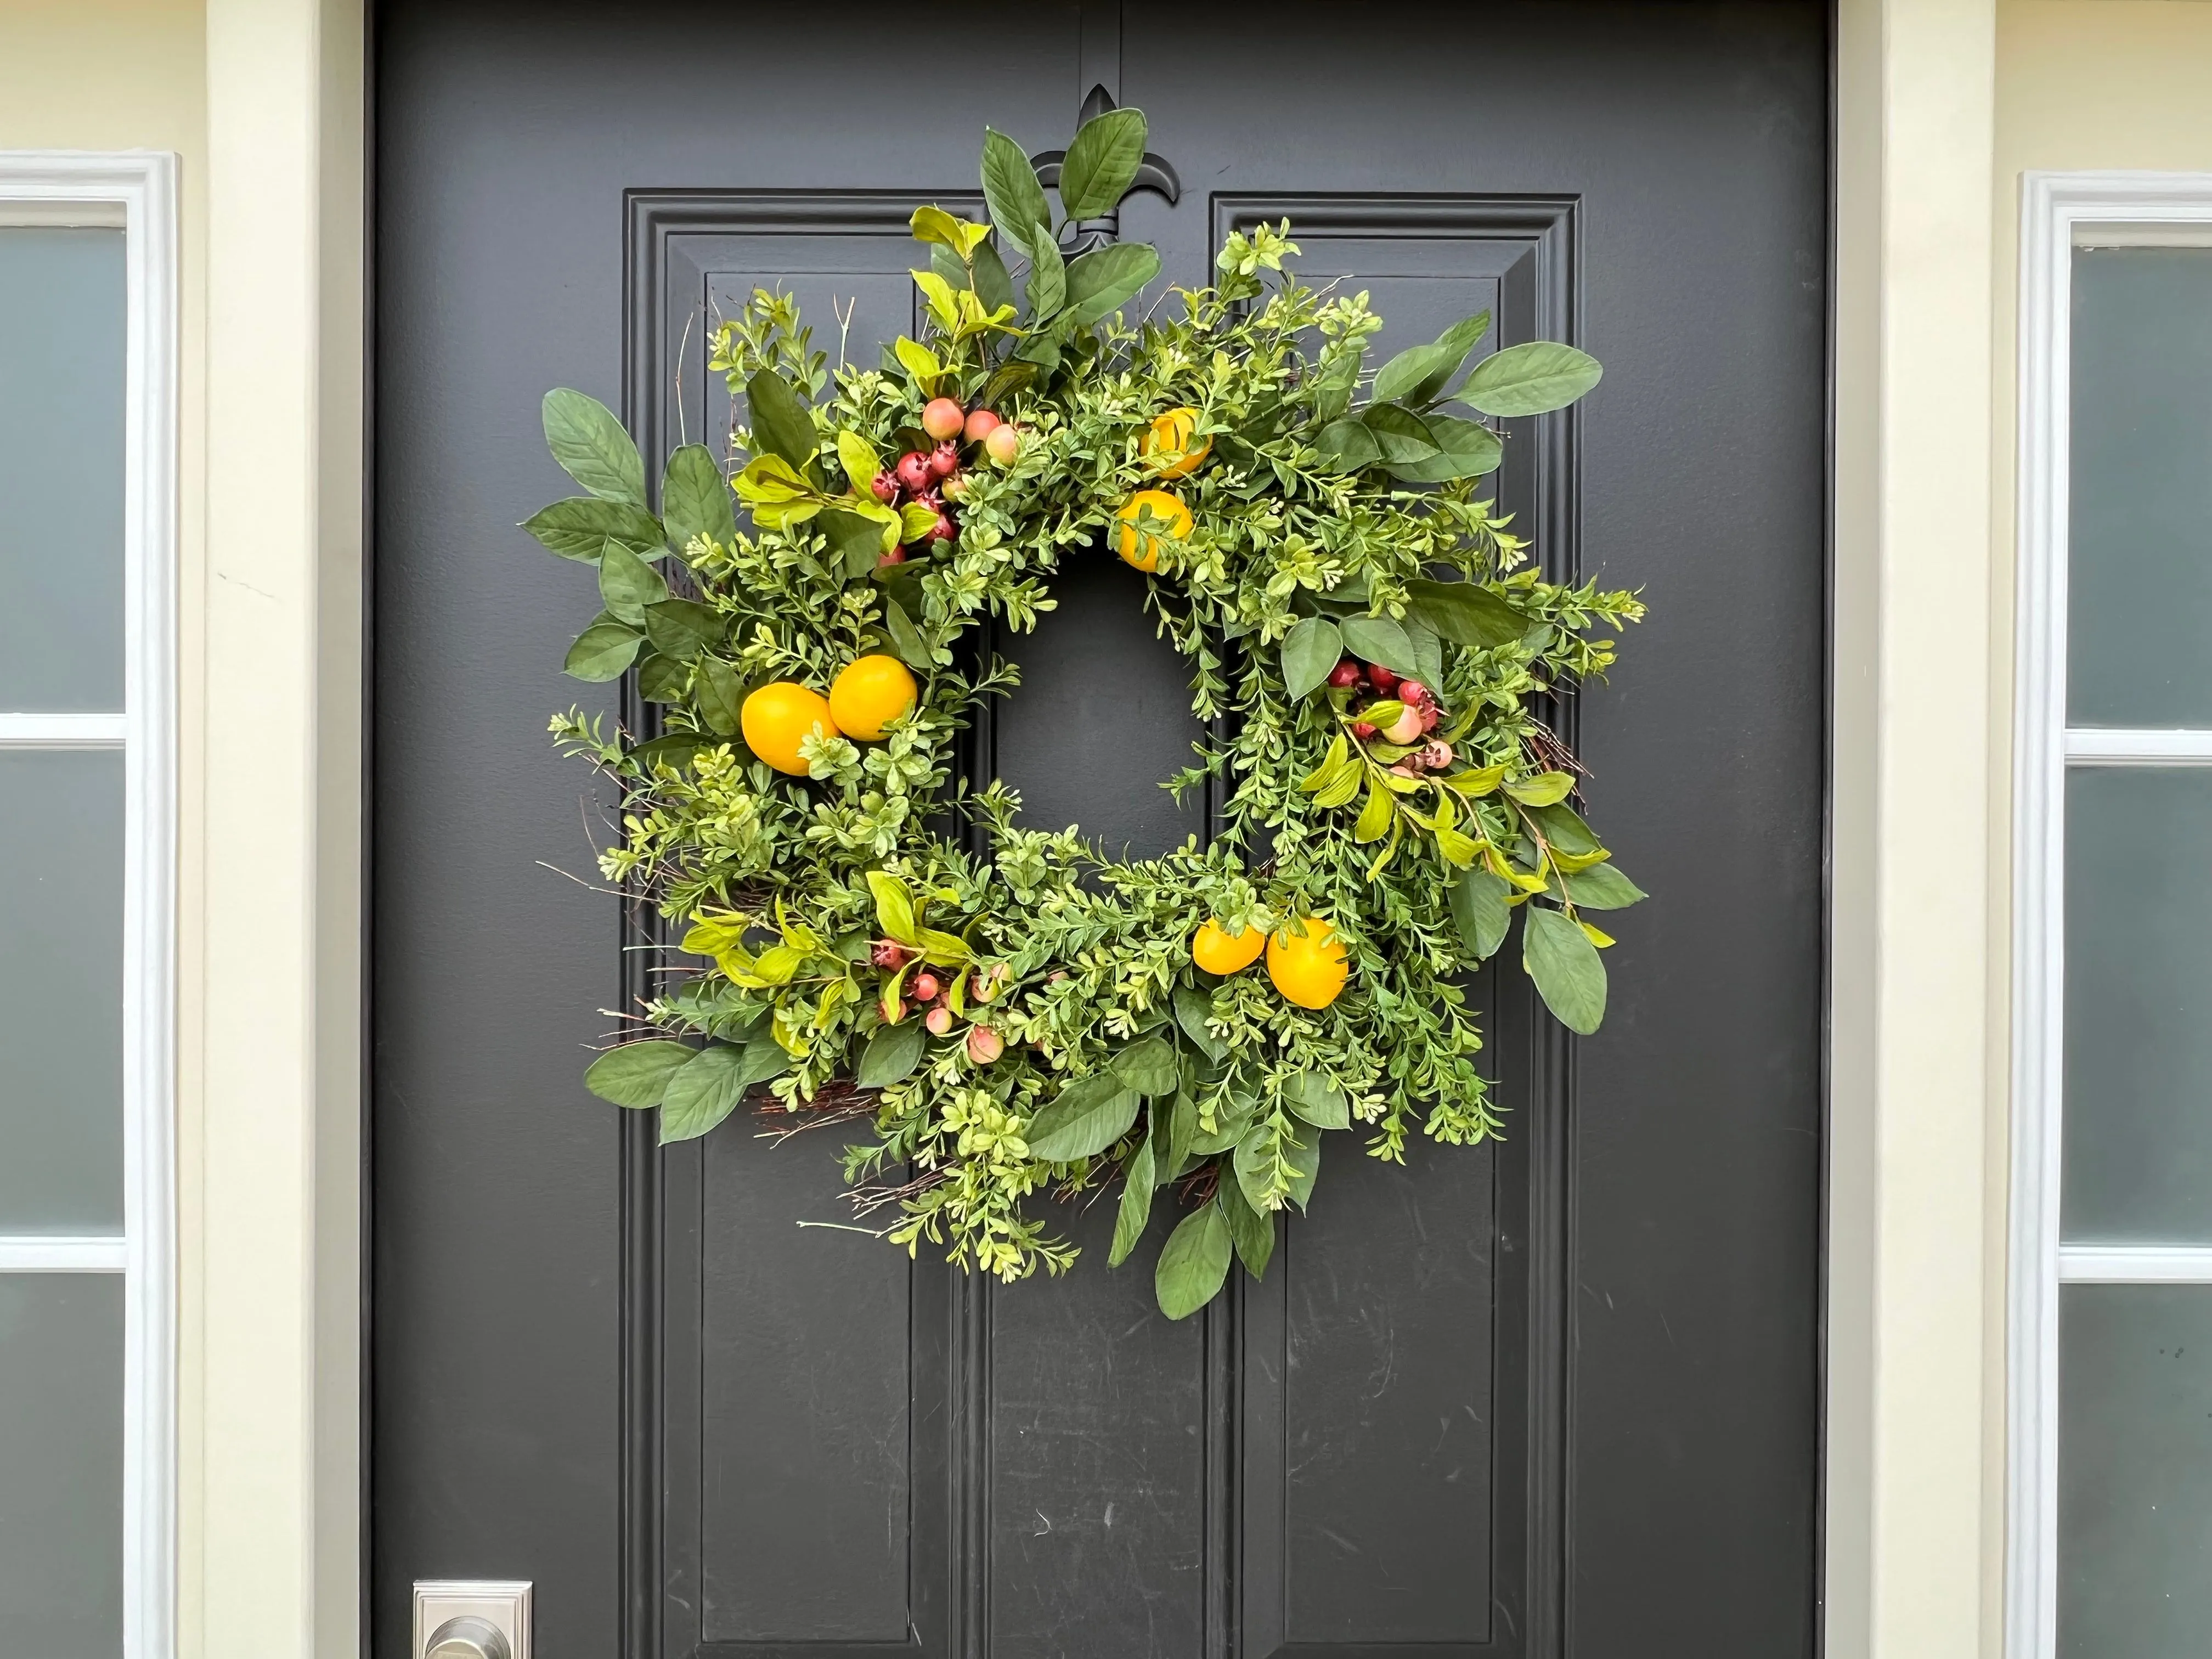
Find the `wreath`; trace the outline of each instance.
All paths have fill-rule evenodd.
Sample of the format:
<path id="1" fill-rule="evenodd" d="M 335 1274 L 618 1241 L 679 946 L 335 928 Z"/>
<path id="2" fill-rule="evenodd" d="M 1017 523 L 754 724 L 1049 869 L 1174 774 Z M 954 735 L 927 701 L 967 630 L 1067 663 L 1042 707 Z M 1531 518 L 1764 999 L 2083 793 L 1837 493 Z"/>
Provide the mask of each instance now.
<path id="1" fill-rule="evenodd" d="M 1179 1319 L 1212 1299 L 1237 1258 L 1256 1278 L 1273 1249 L 1273 1212 L 1309 1202 L 1328 1131 L 1361 1131 L 1368 1155 L 1402 1162 L 1409 1133 L 1467 1146 L 1500 1133 L 1462 981 L 1501 948 L 1517 909 L 1524 967 L 1553 1015 L 1586 1034 L 1603 1014 L 1607 936 L 1589 917 L 1641 898 L 1577 811 L 1579 768 L 1542 714 L 1613 659 L 1610 633 L 1643 613 L 1633 594 L 1546 582 L 1479 486 L 1503 454 L 1494 420 L 1562 409 L 1598 382 L 1598 363 L 1565 343 L 1516 343 L 1468 363 L 1490 326 L 1484 313 L 1368 371 L 1369 296 L 1296 281 L 1288 223 L 1228 235 L 1212 288 L 1176 291 L 1135 321 L 1122 313 L 1160 270 L 1154 247 L 1116 242 L 1064 253 L 1126 193 L 1145 152 L 1144 116 L 1123 108 L 1085 123 L 1061 161 L 1059 217 L 1021 147 L 987 129 L 981 168 L 988 223 L 919 207 L 924 338 L 899 338 L 874 368 L 828 361 L 789 298 L 760 290 L 712 337 L 734 399 L 727 462 L 696 443 L 670 455 L 653 513 L 640 453 L 611 410 L 568 389 L 544 402 L 552 455 L 587 494 L 547 507 L 525 526 L 553 553 L 595 565 L 604 608 L 567 653 L 570 675 L 605 683 L 631 671 L 659 729 L 635 734 L 573 710 L 552 721 L 556 741 L 618 781 L 621 823 L 600 868 L 668 921 L 667 975 L 584 1077 L 616 1105 L 658 1110 L 664 1144 L 705 1134 L 752 1094 L 775 1126 L 865 1125 L 843 1161 L 863 1231 L 1009 1279 L 1067 1268 L 1078 1252 L 1031 1201 L 1120 1188 L 1109 1262 L 1125 1260 L 1163 1203 L 1181 1211 L 1154 1270 L 1159 1306 Z M 1027 826 L 1012 789 L 960 780 L 955 746 L 981 703 L 1017 685 L 984 629 L 1031 630 L 1063 562 L 1113 556 L 1150 574 L 1145 605 L 1192 666 L 1192 709 L 1214 735 L 1164 788 L 1217 793 L 1215 832 L 1152 860 L 1116 859 L 1076 832 Z"/>

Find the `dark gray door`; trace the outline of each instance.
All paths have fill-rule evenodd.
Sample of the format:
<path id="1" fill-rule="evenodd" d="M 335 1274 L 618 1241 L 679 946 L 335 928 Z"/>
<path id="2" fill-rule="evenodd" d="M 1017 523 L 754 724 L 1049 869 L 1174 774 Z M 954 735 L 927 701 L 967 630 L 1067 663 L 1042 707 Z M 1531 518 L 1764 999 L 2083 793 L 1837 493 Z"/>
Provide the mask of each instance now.
<path id="1" fill-rule="evenodd" d="M 406 0 L 377 20 L 373 1569 L 375 1654 L 403 1655 L 415 1577 L 533 1579 L 543 1659 L 1130 1658 L 1532 1659 L 1809 1654 L 1816 1609 L 1827 17 L 1817 4 L 1188 6 L 629 6 Z M 542 390 L 569 384 L 622 405 L 649 453 L 726 418 L 704 365 L 701 312 L 766 281 L 793 289 L 831 334 L 830 296 L 856 300 L 856 339 L 907 326 L 908 207 L 973 197 L 981 125 L 1057 147 L 1093 83 L 1146 112 L 1181 199 L 1133 198 L 1122 223 L 1193 283 L 1229 226 L 1289 216 L 1308 271 L 1372 289 L 1397 344 L 1491 304 L 1502 337 L 1575 339 L 1604 359 L 1607 380 L 1579 415 L 1522 424 L 1501 486 L 1551 566 L 1643 586 L 1652 614 L 1578 714 L 1595 800 L 1625 866 L 1656 896 L 1625 918 L 1604 1033 L 1568 1041 L 1507 973 L 1484 990 L 1510 1138 L 1474 1152 L 1421 1147 L 1407 1170 L 1342 1158 L 1267 1278 L 1179 1325 L 1153 1312 L 1148 1268 L 1108 1272 L 1101 1245 L 1066 1279 L 996 1290 L 801 1218 L 841 1218 L 832 1145 L 765 1146 L 740 1121 L 667 1156 L 577 1080 L 624 987 L 620 908 L 590 885 L 591 782 L 546 746 L 547 714 L 595 696 L 558 672 L 590 588 L 509 526 L 562 489 L 536 432 Z M 983 761 L 1025 789 L 1034 817 L 1152 850 L 1194 829 L 1153 783 L 1187 759 L 1182 666 L 1149 637 L 1133 572 L 1106 558 L 1067 579 Z"/>

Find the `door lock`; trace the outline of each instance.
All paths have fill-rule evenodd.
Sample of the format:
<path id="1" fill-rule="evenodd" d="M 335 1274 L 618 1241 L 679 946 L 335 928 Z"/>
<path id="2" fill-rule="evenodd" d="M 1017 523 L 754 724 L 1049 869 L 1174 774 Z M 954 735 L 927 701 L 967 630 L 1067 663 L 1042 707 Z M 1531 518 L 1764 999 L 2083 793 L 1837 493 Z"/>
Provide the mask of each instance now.
<path id="1" fill-rule="evenodd" d="M 417 1581 L 414 1586 L 412 1659 L 531 1659 L 531 1583 L 521 1581 Z"/>

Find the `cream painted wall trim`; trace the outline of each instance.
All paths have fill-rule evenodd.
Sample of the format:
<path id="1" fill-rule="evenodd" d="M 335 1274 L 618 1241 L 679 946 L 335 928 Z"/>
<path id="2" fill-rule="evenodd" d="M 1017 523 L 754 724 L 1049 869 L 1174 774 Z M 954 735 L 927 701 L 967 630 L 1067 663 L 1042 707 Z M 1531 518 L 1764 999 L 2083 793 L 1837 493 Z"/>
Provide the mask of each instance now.
<path id="1" fill-rule="evenodd" d="M 2059 1232 L 2064 966 L 2063 787 L 2069 763 L 2196 766 L 2212 763 L 2212 738 L 2201 732 L 2068 730 L 2065 725 L 2072 259 L 2078 246 L 2200 245 L 2212 230 L 2212 173 L 2027 172 L 2021 189 L 2019 299 L 2013 939 L 2012 1152 L 2008 1302 L 2007 1646 L 2008 1659 L 2051 1659 L 2057 1650 L 2059 1302 L 2063 1283 L 2212 1282 L 2212 1251 L 2164 1248 L 2061 1247 Z"/>
<path id="2" fill-rule="evenodd" d="M 175 1120 L 177 632 L 179 240 L 174 156 L 159 152 L 0 151 L 0 223 L 121 225 L 125 239 L 125 713 L 118 716 L 0 716 L 0 747 L 121 747 L 125 770 L 124 936 L 122 948 L 125 1224 L 120 1238 L 0 1240 L 0 1271 L 120 1273 L 125 1278 L 124 1659 L 169 1659 L 174 1650 L 176 1389 Z"/>

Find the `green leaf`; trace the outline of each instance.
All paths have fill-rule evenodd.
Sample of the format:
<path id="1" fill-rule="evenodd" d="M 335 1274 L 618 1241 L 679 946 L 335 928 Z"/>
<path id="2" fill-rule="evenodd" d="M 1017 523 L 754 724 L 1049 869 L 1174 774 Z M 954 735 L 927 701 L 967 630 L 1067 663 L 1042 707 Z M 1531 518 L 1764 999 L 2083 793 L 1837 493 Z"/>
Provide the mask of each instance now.
<path id="1" fill-rule="evenodd" d="M 645 469 L 635 446 L 615 414 L 598 400 L 571 389 L 560 388 L 546 392 L 541 407 L 545 439 L 554 459 L 574 480 L 592 495 L 645 508 Z"/>
<path id="2" fill-rule="evenodd" d="M 1016 307 L 1016 300 L 1012 277 L 994 243 L 987 241 L 975 247 L 973 256 L 974 290 L 988 313 Z"/>
<path id="3" fill-rule="evenodd" d="M 1422 400 L 1407 396 L 1432 378 L 1438 384 L 1456 368 L 1459 358 L 1451 356 L 1442 343 L 1413 346 L 1394 356 L 1377 371 L 1372 386 L 1372 395 L 1378 401 L 1395 401 L 1404 398 L 1411 404 Z"/>
<path id="4" fill-rule="evenodd" d="M 1338 471 L 1350 471 L 1376 464 L 1382 458 L 1382 450 L 1374 433 L 1358 419 L 1340 418 L 1325 426 L 1314 441 L 1324 465 Z"/>
<path id="5" fill-rule="evenodd" d="M 1289 1109 L 1307 1122 L 1320 1129 L 1348 1129 L 1351 1124 L 1348 1098 L 1337 1085 L 1313 1073 L 1300 1073 L 1289 1080 L 1283 1091 L 1283 1098 Z"/>
<path id="6" fill-rule="evenodd" d="M 1368 405 L 1358 417 L 1374 436 L 1384 462 L 1394 465 L 1429 460 L 1442 453 L 1425 419 L 1401 406 L 1385 402 Z"/>
<path id="7" fill-rule="evenodd" d="M 907 501 L 898 509 L 901 521 L 901 540 L 910 544 L 921 542 L 934 526 L 937 516 L 934 510 L 917 501 Z"/>
<path id="8" fill-rule="evenodd" d="M 1444 672 L 1441 641 L 1437 632 L 1410 613 L 1401 624 L 1412 648 L 1408 670 L 1433 689 L 1442 688 Z"/>
<path id="9" fill-rule="evenodd" d="M 1507 347 L 1479 362 L 1457 395 L 1482 413 L 1500 416 L 1531 416 L 1557 410 L 1573 403 L 1597 385 L 1603 371 L 1595 359 L 1575 348 L 1558 343 L 1538 341 Z"/>
<path id="10" fill-rule="evenodd" d="M 690 600 L 670 598 L 647 607 L 644 615 L 645 632 L 657 652 L 675 660 L 690 662 L 702 652 L 721 642 L 726 625 L 722 615 L 709 606 Z"/>
<path id="11" fill-rule="evenodd" d="M 618 679 L 635 660 L 644 641 L 635 629 L 611 619 L 594 623 L 576 637 L 567 654 L 563 666 L 568 676 L 589 683 L 605 683 Z"/>
<path id="12" fill-rule="evenodd" d="M 1079 256 L 1066 266 L 1067 303 L 1073 320 L 1080 326 L 1093 325 L 1121 307 L 1158 273 L 1161 260 L 1157 248 L 1144 243 L 1111 243 Z"/>
<path id="13" fill-rule="evenodd" d="M 1380 785 L 1370 785 L 1368 797 L 1352 832 L 1355 842 L 1364 844 L 1380 839 L 1389 830 L 1394 818 L 1394 794 Z"/>
<path id="14" fill-rule="evenodd" d="M 617 544 L 608 543 L 599 566 L 599 587 L 606 609 L 617 618 L 635 627 L 643 623 L 645 609 L 670 597 L 666 580 L 630 550 Z"/>
<path id="15" fill-rule="evenodd" d="M 639 695 L 646 701 L 666 704 L 681 701 L 689 689 L 692 673 L 688 665 L 655 653 L 645 656 L 637 665 Z"/>
<path id="16" fill-rule="evenodd" d="M 1275 1244 L 1275 1226 L 1273 1219 L 1255 1211 L 1237 1182 L 1232 1180 L 1218 1183 L 1215 1200 L 1221 1207 L 1237 1258 L 1242 1261 L 1249 1274 L 1256 1280 L 1263 1277 Z"/>
<path id="17" fill-rule="evenodd" d="M 819 439 L 806 406 L 792 386 L 772 369 L 762 368 L 752 375 L 746 384 L 748 417 L 757 453 L 763 450 L 779 457 L 803 476 L 815 461 Z"/>
<path id="18" fill-rule="evenodd" d="M 1548 843 L 1558 852 L 1577 858 L 1600 853 L 1604 850 L 1585 822 L 1571 808 L 1561 803 L 1547 805 L 1525 806 L 1522 809 L 1537 826 Z"/>
<path id="19" fill-rule="evenodd" d="M 1530 619 L 1488 587 L 1475 582 L 1441 582 L 1416 578 L 1407 582 L 1410 614 L 1445 638 L 1473 648 L 1496 649 L 1517 642 L 1528 629 Z"/>
<path id="20" fill-rule="evenodd" d="M 1147 1224 L 1157 1185 L 1154 1153 L 1150 1136 L 1139 1143 L 1127 1164 L 1109 1256 L 1109 1267 L 1117 1267 L 1126 1260 L 1141 1237 Z"/>
<path id="21" fill-rule="evenodd" d="M 1022 251 L 1033 253 L 1039 242 L 1049 240 L 1049 210 L 1042 188 L 1024 149 L 1008 136 L 986 127 L 981 161 L 981 182 L 989 216 L 998 229 Z"/>
<path id="22" fill-rule="evenodd" d="M 1491 315 L 1487 309 L 1453 325 L 1443 332 L 1432 345 L 1401 354 L 1401 358 L 1419 358 L 1411 372 L 1401 372 L 1401 379 L 1385 392 L 1380 374 L 1376 383 L 1375 398 L 1401 399 L 1412 407 L 1423 408 L 1434 401 L 1490 328 Z"/>
<path id="23" fill-rule="evenodd" d="M 1179 1083 L 1179 1069 L 1173 1045 L 1160 1037 L 1149 1036 L 1116 1053 L 1109 1062 L 1109 1069 L 1126 1086 L 1141 1096 L 1154 1097 L 1173 1094 Z"/>
<path id="24" fill-rule="evenodd" d="M 746 1068 L 747 1049 L 718 1042 L 696 1052 L 668 1081 L 661 1104 L 660 1143 L 665 1145 L 701 1137 L 731 1115 L 750 1083 Z"/>
<path id="25" fill-rule="evenodd" d="M 927 672 L 933 665 L 927 646 L 902 606 L 887 594 L 884 599 L 885 630 L 896 654 L 910 667 Z"/>
<path id="26" fill-rule="evenodd" d="M 735 737 L 740 732 L 743 702 L 746 695 L 745 682 L 734 666 L 720 659 L 709 655 L 700 658 L 694 688 L 694 706 L 707 726 L 720 737 Z"/>
<path id="27" fill-rule="evenodd" d="M 1324 355 L 1323 365 L 1312 384 L 1314 418 L 1325 423 L 1334 422 L 1346 413 L 1364 364 L 1364 345 L 1363 342 L 1340 343 Z"/>
<path id="28" fill-rule="evenodd" d="M 1363 661 L 1383 666 L 1401 673 L 1411 672 L 1415 650 L 1403 628 L 1395 619 L 1376 617 L 1358 617 L 1346 619 L 1340 624 L 1345 647 Z"/>
<path id="29" fill-rule="evenodd" d="M 1178 1091 L 1168 1114 L 1168 1132 L 1165 1158 L 1160 1161 L 1156 1175 L 1162 1183 L 1175 1178 L 1189 1158 L 1197 1132 L 1197 1107 L 1192 1096 L 1188 1090 Z"/>
<path id="30" fill-rule="evenodd" d="M 1034 1158 L 1050 1163 L 1065 1163 L 1101 1153 L 1122 1138 L 1134 1123 L 1139 1107 L 1139 1097 L 1109 1071 L 1083 1078 L 1066 1085 L 1033 1117 L 1024 1138 Z"/>
<path id="31" fill-rule="evenodd" d="M 1391 464 L 1393 476 L 1405 482 L 1442 482 L 1484 475 L 1497 470 L 1503 459 L 1503 444 L 1496 433 L 1482 423 L 1449 415 L 1429 413 L 1423 417 L 1440 453 L 1430 459 Z"/>
<path id="32" fill-rule="evenodd" d="M 1547 770 L 1526 778 L 1505 782 L 1503 787 L 1505 794 L 1528 806 L 1549 806 L 1565 799 L 1573 787 L 1574 781 L 1571 774 Z"/>
<path id="33" fill-rule="evenodd" d="M 662 483 L 661 501 L 668 535 L 681 550 L 698 537 L 727 548 L 733 543 L 736 534 L 731 490 L 712 453 L 702 445 L 688 445 L 677 449 L 670 457 Z"/>
<path id="34" fill-rule="evenodd" d="M 767 1081 L 791 1069 L 792 1057 L 772 1036 L 764 1030 L 745 1042 L 742 1070 L 744 1087 Z"/>
<path id="35" fill-rule="evenodd" d="M 1009 361 L 1000 365 L 986 380 L 979 395 L 979 405 L 996 410 L 1015 392 L 1036 379 L 1039 368 L 1034 363 L 1018 361 Z"/>
<path id="36" fill-rule="evenodd" d="M 972 952 L 966 942 L 957 936 L 940 930 L 925 927 L 919 929 L 919 945 L 926 960 L 933 965 L 947 967 L 961 967 L 972 959 Z"/>
<path id="37" fill-rule="evenodd" d="M 671 1078 L 700 1051 L 689 1045 L 665 1038 L 629 1043 L 600 1054 L 586 1071 L 583 1082 L 594 1094 L 617 1105 L 642 1109 L 659 1104 Z"/>
<path id="38" fill-rule="evenodd" d="M 841 574 L 848 581 L 873 571 L 883 551 L 883 528 L 877 520 L 847 508 L 825 508 L 815 521 L 830 546 Z"/>
<path id="39" fill-rule="evenodd" d="M 866 881 L 873 896 L 878 925 L 888 938 L 912 947 L 919 943 L 919 923 L 913 899 L 904 883 L 896 877 L 879 869 L 866 872 Z"/>
<path id="40" fill-rule="evenodd" d="M 610 539 L 646 556 L 657 556 L 663 542 L 661 523 L 641 507 L 625 502 L 590 496 L 567 498 L 539 510 L 520 526 L 550 550 L 561 556 L 585 562 L 595 562 Z"/>
<path id="41" fill-rule="evenodd" d="M 1059 313 L 1067 301 L 1066 267 L 1056 244 L 1048 236 L 1042 236 L 1031 251 L 1032 266 L 1027 286 L 1026 299 L 1033 319 L 1040 323 Z"/>
<path id="42" fill-rule="evenodd" d="M 1570 876 L 1560 877 L 1562 888 L 1569 899 L 1577 908 L 1605 910 L 1625 908 L 1649 896 L 1610 861 L 1599 863 Z"/>
<path id="43" fill-rule="evenodd" d="M 1281 647 L 1282 670 L 1287 694 L 1293 701 L 1305 697 L 1325 682 L 1343 655 L 1343 639 L 1336 624 L 1326 617 L 1316 616 L 1303 619 L 1286 634 Z"/>
<path id="44" fill-rule="evenodd" d="M 1302 1140 L 1291 1136 L 1285 1136 L 1285 1158 L 1292 1171 L 1288 1197 L 1303 1212 L 1307 1206 L 1317 1179 L 1321 1152 L 1322 1136 L 1316 1132 Z"/>
<path id="45" fill-rule="evenodd" d="M 1227 1045 L 1206 1029 L 1212 1006 L 1212 997 L 1190 987 L 1178 987 L 1173 994 L 1172 1004 L 1176 1022 L 1192 1043 L 1210 1060 L 1218 1061 L 1226 1054 Z"/>
<path id="46" fill-rule="evenodd" d="M 1523 965 L 1550 1010 L 1570 1030 L 1586 1036 L 1598 1030 L 1605 1010 L 1607 976 L 1597 949 L 1577 926 L 1559 910 L 1534 903 L 1526 908 L 1523 933 Z"/>
<path id="47" fill-rule="evenodd" d="M 1218 1206 L 1210 1202 L 1180 1222 L 1162 1250 L 1155 1274 L 1156 1297 L 1161 1310 L 1171 1321 L 1183 1319 L 1204 1306 L 1220 1291 L 1227 1274 L 1233 1247 L 1228 1221 Z"/>
<path id="48" fill-rule="evenodd" d="M 1485 868 L 1467 869 L 1455 879 L 1451 892 L 1451 909 L 1461 939 L 1477 959 L 1485 961 L 1496 952 L 1506 933 L 1511 915 L 1507 896 L 1513 890 L 1506 882 Z"/>
<path id="49" fill-rule="evenodd" d="M 882 1089 L 909 1077 L 920 1062 L 925 1047 L 926 1031 L 920 1018 L 911 1018 L 896 1025 L 879 1025 L 870 1037 L 856 1069 L 856 1084 L 863 1089 Z"/>
<path id="50" fill-rule="evenodd" d="M 1146 137 L 1146 118 L 1138 108 L 1121 108 L 1104 112 L 1083 124 L 1069 146 L 1061 167 L 1059 185 L 1064 212 L 1070 221 L 1097 217 L 1113 208 L 1127 191 L 1142 161 Z"/>
<path id="51" fill-rule="evenodd" d="M 962 222 L 939 206 L 929 204 L 915 208 L 909 221 L 911 234 L 918 240 L 943 246 L 959 262 L 964 252 Z"/>
<path id="52" fill-rule="evenodd" d="M 627 752 L 629 758 L 649 771 L 657 765 L 666 764 L 681 770 L 687 767 L 690 757 L 701 750 L 716 746 L 714 738 L 691 732 L 673 732 L 653 738 L 635 745 Z"/>

